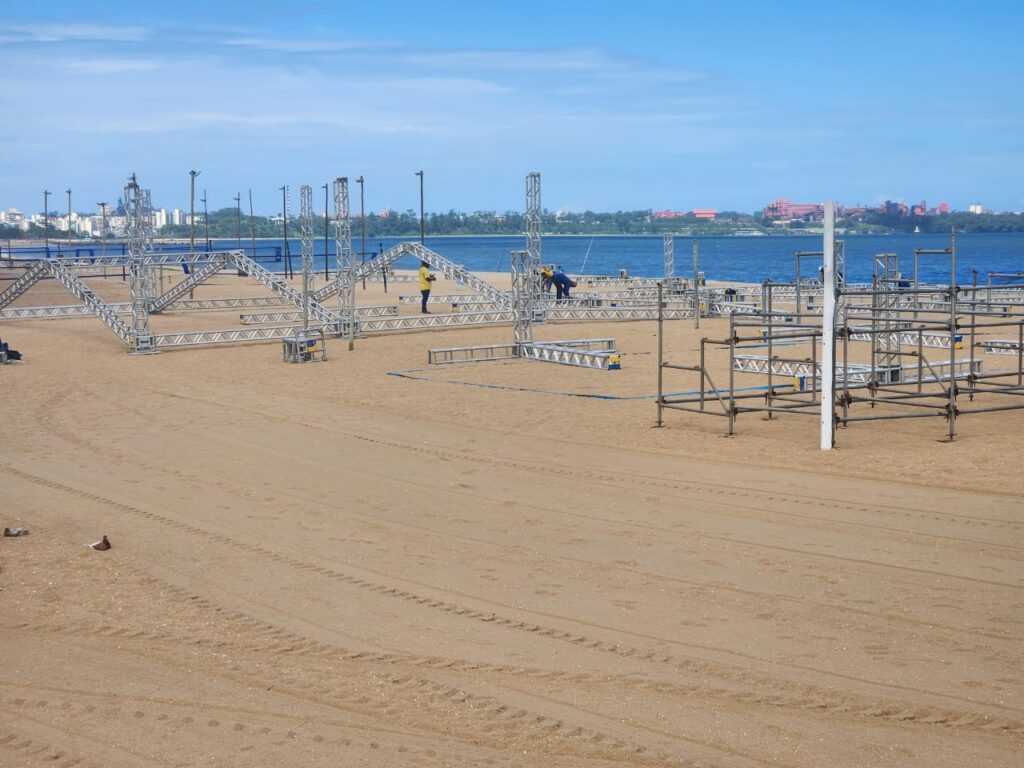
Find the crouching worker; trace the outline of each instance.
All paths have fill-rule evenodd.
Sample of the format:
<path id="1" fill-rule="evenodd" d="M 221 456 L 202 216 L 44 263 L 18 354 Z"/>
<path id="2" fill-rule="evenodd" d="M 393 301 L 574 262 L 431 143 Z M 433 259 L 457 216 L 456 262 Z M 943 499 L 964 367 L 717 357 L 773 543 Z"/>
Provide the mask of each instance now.
<path id="1" fill-rule="evenodd" d="M 556 299 L 559 300 L 570 298 L 570 288 L 576 286 L 576 282 L 563 272 L 559 266 L 553 272 L 551 280 L 556 289 Z"/>
<path id="2" fill-rule="evenodd" d="M 422 295 L 421 309 L 421 313 L 428 314 L 427 306 L 431 290 L 432 284 L 437 278 L 429 272 L 429 264 L 425 261 L 421 261 L 421 266 L 418 272 L 419 287 Z"/>
<path id="3" fill-rule="evenodd" d="M 543 266 L 540 271 L 542 282 L 542 291 L 550 294 L 552 286 L 552 280 L 554 272 L 550 266 Z"/>

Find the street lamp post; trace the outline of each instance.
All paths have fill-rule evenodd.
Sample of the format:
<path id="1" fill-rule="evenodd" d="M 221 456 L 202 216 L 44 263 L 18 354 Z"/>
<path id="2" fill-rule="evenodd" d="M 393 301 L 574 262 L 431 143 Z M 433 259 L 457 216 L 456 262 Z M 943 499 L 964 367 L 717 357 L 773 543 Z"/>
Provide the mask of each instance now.
<path id="1" fill-rule="evenodd" d="M 365 265 L 366 257 L 365 255 L 366 251 L 365 247 L 366 235 L 365 211 L 364 202 L 364 178 L 362 175 L 356 180 L 360 187 L 360 201 L 361 223 L 361 262 Z M 363 289 L 366 290 L 366 279 L 364 270 L 363 285 Z"/>
<path id="2" fill-rule="evenodd" d="M 424 172 L 421 170 L 414 173 L 420 178 L 420 240 L 421 246 L 424 245 Z"/>
<path id="3" fill-rule="evenodd" d="M 324 234 L 324 247 L 325 275 L 325 280 L 329 280 L 329 240 L 329 202 L 328 191 L 329 185 L 325 183 L 323 187 L 325 194 Z"/>
<path id="4" fill-rule="evenodd" d="M 66 191 L 68 198 L 68 223 L 67 238 L 68 256 L 72 256 L 72 245 L 71 241 L 72 237 L 72 191 L 69 187 Z"/>
<path id="5" fill-rule="evenodd" d="M 106 265 L 105 260 L 107 253 L 107 237 L 106 214 L 107 202 L 101 202 L 96 204 L 101 207 L 101 231 L 102 253 L 104 260 L 104 277 L 106 277 Z"/>
<path id="6" fill-rule="evenodd" d="M 51 193 L 47 190 L 44 190 L 44 234 L 45 252 L 47 259 L 49 256 L 49 248 L 48 225 L 48 198 Z"/>
<path id="7" fill-rule="evenodd" d="M 250 213 L 250 228 L 252 251 L 252 257 L 255 262 L 256 256 L 256 245 L 255 224 L 253 208 L 253 201 L 251 188 L 249 188 L 248 193 Z"/>
<path id="8" fill-rule="evenodd" d="M 190 228 L 190 253 L 189 268 L 190 274 L 194 271 L 195 265 L 195 229 L 194 225 L 195 215 L 195 178 L 202 172 L 194 170 L 190 170 L 190 216 L 189 220 Z M 194 295 L 194 291 L 190 287 L 189 298 L 192 299 Z"/>
<path id="9" fill-rule="evenodd" d="M 211 249 L 209 234 L 207 200 L 206 190 L 204 188 L 201 201 L 203 204 L 204 220 L 205 242 L 205 248 L 208 253 Z"/>
<path id="10" fill-rule="evenodd" d="M 282 211 L 285 261 L 285 273 L 287 280 L 294 276 L 293 275 L 290 268 L 291 264 L 290 254 L 287 230 L 287 220 L 288 216 L 287 205 L 287 199 L 288 187 L 285 185 L 279 188 L 282 193 Z"/>

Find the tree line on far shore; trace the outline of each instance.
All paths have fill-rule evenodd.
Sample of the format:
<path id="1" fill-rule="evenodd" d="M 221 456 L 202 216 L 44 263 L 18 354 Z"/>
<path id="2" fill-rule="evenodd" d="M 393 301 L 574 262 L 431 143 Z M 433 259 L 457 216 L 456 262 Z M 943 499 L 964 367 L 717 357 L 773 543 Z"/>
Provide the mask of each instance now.
<path id="1" fill-rule="evenodd" d="M 779 226 L 762 219 L 760 212 L 750 214 L 733 211 L 719 212 L 713 221 L 689 216 L 657 218 L 650 209 L 632 211 L 567 213 L 543 211 L 541 225 L 544 234 L 567 235 L 663 234 L 670 233 L 697 236 L 744 234 L 794 234 L 820 228 L 820 223 L 796 221 Z M 932 216 L 888 216 L 875 212 L 869 212 L 856 219 L 842 219 L 836 224 L 847 233 L 915 232 L 932 233 L 949 232 L 953 227 L 959 232 L 1024 232 L 1024 214 L 1011 213 L 985 214 L 954 212 Z M 425 214 L 424 230 L 430 236 L 461 235 L 519 235 L 525 231 L 525 216 L 519 212 L 485 212 L 463 213 L 452 211 Z M 238 215 L 236 208 L 225 208 L 209 213 L 206 223 L 198 215 L 194 231 L 197 240 L 241 238 L 278 238 L 283 235 L 284 223 L 280 217 Z M 394 237 L 419 237 L 420 221 L 417 211 L 408 210 L 403 212 L 371 213 L 364 218 L 367 238 Z M 33 225 L 25 232 L 18 227 L 0 225 L 0 239 L 24 239 L 43 240 L 46 234 L 41 226 Z M 189 238 L 193 230 L 188 225 L 169 225 L 156 231 L 158 237 Z M 314 219 L 314 238 L 324 237 L 324 217 L 322 213 Z M 352 238 L 360 237 L 364 223 L 357 214 L 352 220 Z M 299 237 L 299 221 L 293 218 L 288 221 L 289 237 Z M 66 238 L 67 232 L 50 226 L 49 237 L 54 240 Z M 328 237 L 335 236 L 331 225 Z"/>

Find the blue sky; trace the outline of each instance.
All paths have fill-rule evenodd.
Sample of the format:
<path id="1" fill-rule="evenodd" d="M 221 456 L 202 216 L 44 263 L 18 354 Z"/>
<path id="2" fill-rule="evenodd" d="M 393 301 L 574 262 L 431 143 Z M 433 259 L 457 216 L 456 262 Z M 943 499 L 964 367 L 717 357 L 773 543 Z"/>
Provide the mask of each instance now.
<path id="1" fill-rule="evenodd" d="M 200 170 L 197 197 L 206 189 L 210 210 L 234 205 L 234 194 L 252 189 L 257 213 L 279 212 L 281 184 L 292 186 L 292 209 L 298 210 L 298 185 L 312 184 L 322 207 L 321 184 L 337 176 L 366 177 L 366 208 L 419 209 L 418 169 L 425 170 L 426 210 L 521 210 L 526 172 L 542 172 L 544 208 L 580 210 L 717 208 L 752 211 L 775 199 L 877 203 L 886 199 L 948 203 L 961 210 L 975 200 L 997 210 L 1024 210 L 1023 4 L 1012 2 L 855 3 L 573 2 L 494 4 L 483 2 L 195 2 L 167 3 L 49 2 L 0 4 L 0 206 L 41 211 L 44 188 L 56 193 L 50 204 L 63 210 L 70 186 L 75 210 L 94 211 L 96 202 L 116 200 L 127 175 L 135 171 L 158 207 L 188 207 L 188 170 Z"/>

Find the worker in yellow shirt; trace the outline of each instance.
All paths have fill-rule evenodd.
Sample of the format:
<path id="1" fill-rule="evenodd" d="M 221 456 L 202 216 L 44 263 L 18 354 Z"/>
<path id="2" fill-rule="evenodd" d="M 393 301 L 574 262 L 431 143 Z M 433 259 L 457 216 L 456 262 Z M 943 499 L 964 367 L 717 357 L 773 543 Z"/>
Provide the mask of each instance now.
<path id="1" fill-rule="evenodd" d="M 421 261 L 421 265 L 418 271 L 419 288 L 422 296 L 421 309 L 421 313 L 425 314 L 429 314 L 427 307 L 432 282 L 436 279 L 434 275 L 429 273 L 429 264 L 425 261 Z"/>

